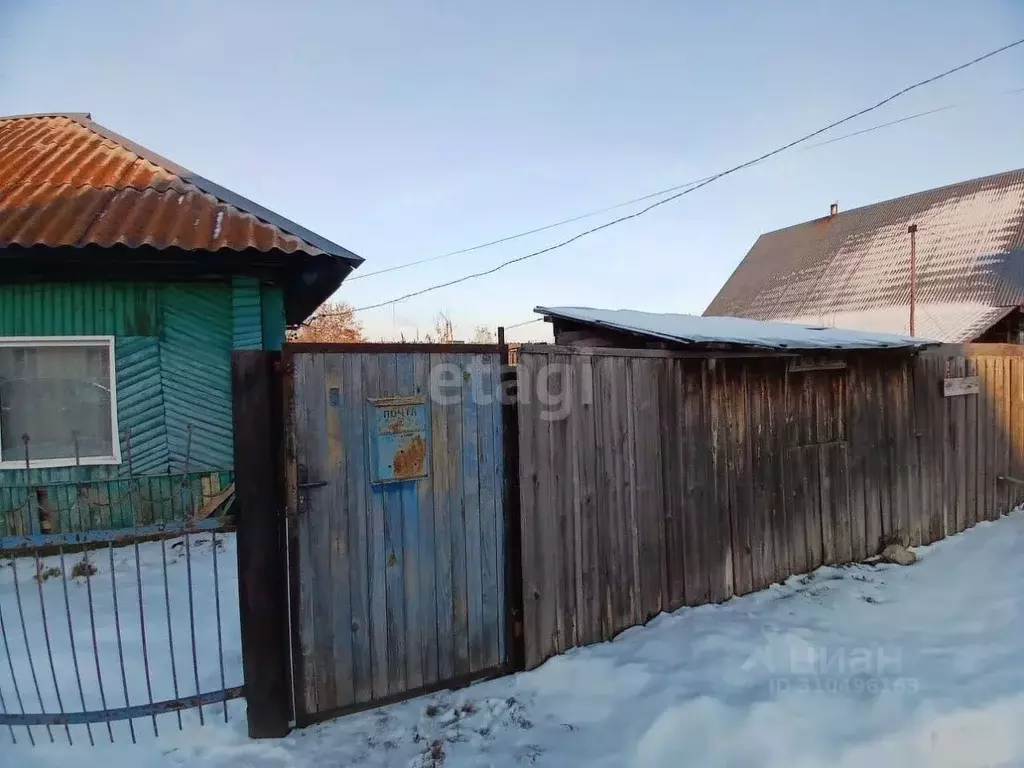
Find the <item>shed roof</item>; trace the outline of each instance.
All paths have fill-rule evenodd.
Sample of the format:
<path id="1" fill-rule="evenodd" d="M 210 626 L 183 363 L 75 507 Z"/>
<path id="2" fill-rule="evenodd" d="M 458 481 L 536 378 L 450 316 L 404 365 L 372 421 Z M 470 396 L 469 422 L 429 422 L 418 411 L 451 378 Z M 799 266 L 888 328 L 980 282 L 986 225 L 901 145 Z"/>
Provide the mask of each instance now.
<path id="1" fill-rule="evenodd" d="M 762 235 L 706 309 L 705 314 L 816 323 L 898 333 L 908 331 L 910 240 L 907 227 L 916 223 L 918 329 L 944 342 L 969 342 L 1024 301 L 1024 170 L 1015 170 L 921 192 L 824 217 Z"/>
<path id="2" fill-rule="evenodd" d="M 777 322 L 769 322 L 733 317 L 704 317 L 684 314 L 652 313 L 630 310 L 611 310 L 580 307 L 536 307 L 535 311 L 547 317 L 685 344 L 727 344 L 768 349 L 791 350 L 915 349 L 934 345 L 938 342 L 898 335 Z"/>
<path id="3" fill-rule="evenodd" d="M 93 122 L 87 112 L 0 117 L 0 249 L 79 248 L 83 247 L 177 249 L 187 252 L 221 252 L 278 254 L 278 263 L 286 264 L 290 256 L 338 263 L 330 266 L 314 292 L 296 303 L 290 322 L 296 322 L 337 288 L 346 274 L 364 260 L 345 248 Z"/>

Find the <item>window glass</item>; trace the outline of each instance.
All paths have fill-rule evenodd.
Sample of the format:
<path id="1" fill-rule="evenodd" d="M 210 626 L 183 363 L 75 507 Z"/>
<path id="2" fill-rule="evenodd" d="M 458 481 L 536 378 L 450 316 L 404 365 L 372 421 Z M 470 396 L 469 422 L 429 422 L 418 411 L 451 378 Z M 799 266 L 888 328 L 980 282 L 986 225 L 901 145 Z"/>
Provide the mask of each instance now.
<path id="1" fill-rule="evenodd" d="M 110 457 L 114 455 L 111 411 L 112 407 L 109 345 L 104 343 L 91 346 L 0 346 L 0 461 L 25 461 L 27 436 L 29 461 L 66 459 L 73 465 L 76 455 L 81 459 Z"/>

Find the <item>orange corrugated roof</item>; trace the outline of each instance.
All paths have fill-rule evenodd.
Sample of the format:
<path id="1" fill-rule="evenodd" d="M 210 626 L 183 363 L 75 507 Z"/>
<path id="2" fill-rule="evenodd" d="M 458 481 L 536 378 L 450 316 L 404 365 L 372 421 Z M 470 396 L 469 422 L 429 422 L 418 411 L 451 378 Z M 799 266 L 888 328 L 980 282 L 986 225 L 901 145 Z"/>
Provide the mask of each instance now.
<path id="1" fill-rule="evenodd" d="M 160 249 L 174 247 L 190 250 L 251 250 L 339 256 L 355 265 L 363 260 L 344 248 L 129 141 L 93 122 L 87 114 L 0 117 L 0 246 L 149 246 Z"/>

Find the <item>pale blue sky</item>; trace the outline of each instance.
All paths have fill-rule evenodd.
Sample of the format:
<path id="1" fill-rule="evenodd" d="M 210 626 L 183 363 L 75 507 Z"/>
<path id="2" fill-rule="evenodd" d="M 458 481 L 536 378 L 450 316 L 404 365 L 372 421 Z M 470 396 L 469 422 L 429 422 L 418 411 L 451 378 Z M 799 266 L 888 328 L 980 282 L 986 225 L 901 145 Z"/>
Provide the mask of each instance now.
<path id="1" fill-rule="evenodd" d="M 356 2 L 127 1 L 56 2 L 0 0 L 0 114 L 88 110 L 96 121 L 364 255 L 363 272 L 468 246 L 714 173 L 823 125 L 907 85 L 1024 35 L 1024 6 L 1013 0 L 826 3 L 816 2 Z M 966 107 L 812 150 L 792 152 L 706 187 L 651 214 L 496 274 L 361 316 L 373 337 L 427 329 L 436 311 L 447 310 L 464 336 L 477 324 L 511 324 L 531 318 L 532 306 L 565 304 L 700 313 L 760 233 L 825 214 L 834 199 L 843 209 L 967 178 L 1024 166 L 1024 94 L 981 98 L 1024 85 L 1024 49 L 1017 49 L 917 92 L 837 132 L 842 133 L 933 107 L 980 99 Z M 496 247 L 345 285 L 340 296 L 360 307 L 534 250 L 605 219 L 601 217 Z M 544 327 L 533 324 L 509 335 L 513 338 L 543 338 Z"/>

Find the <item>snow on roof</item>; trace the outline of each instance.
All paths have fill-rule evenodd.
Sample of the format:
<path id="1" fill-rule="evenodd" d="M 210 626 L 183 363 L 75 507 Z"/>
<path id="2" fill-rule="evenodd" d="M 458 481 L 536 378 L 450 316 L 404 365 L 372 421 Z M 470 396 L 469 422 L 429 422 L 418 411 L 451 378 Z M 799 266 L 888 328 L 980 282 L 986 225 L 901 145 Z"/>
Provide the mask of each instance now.
<path id="1" fill-rule="evenodd" d="M 643 312 L 631 310 L 611 310 L 580 307 L 536 307 L 534 311 L 545 316 L 683 343 L 724 343 L 773 349 L 818 350 L 898 348 L 918 348 L 936 345 L 934 341 L 899 335 L 789 323 L 759 321 L 743 318 Z"/>

